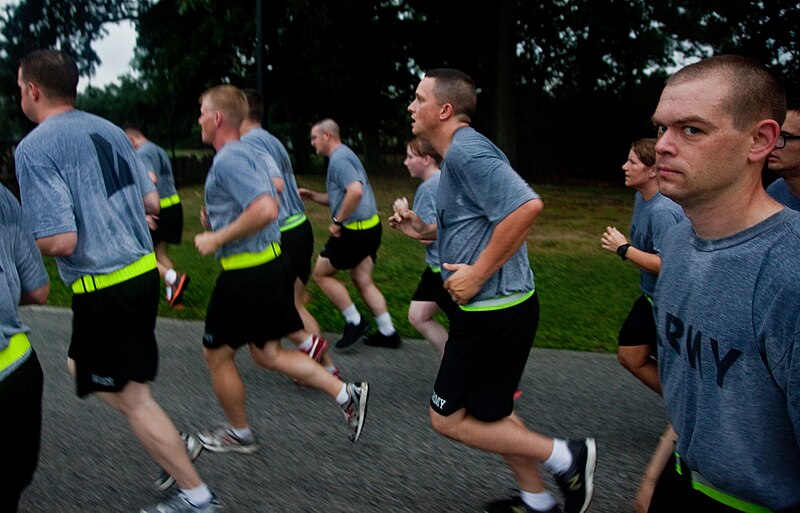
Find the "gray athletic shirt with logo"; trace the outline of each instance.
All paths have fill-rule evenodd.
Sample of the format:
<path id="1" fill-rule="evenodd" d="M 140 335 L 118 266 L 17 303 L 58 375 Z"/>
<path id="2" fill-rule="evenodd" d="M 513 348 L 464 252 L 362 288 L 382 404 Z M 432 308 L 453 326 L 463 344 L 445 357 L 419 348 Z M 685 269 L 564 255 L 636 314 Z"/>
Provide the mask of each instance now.
<path id="1" fill-rule="evenodd" d="M 512 168 L 507 158 L 500 149 L 485 137 L 471 128 L 461 128 L 455 133 L 444 160 L 436 198 L 440 259 L 442 263 L 474 264 L 482 251 L 486 248 L 496 226 L 522 204 L 540 197 L 532 189 Z M 527 245 L 523 243 L 518 251 L 488 280 L 468 305 L 482 300 L 498 298 L 534 290 L 534 277 L 528 260 Z M 442 268 L 442 276 L 445 281 L 453 273 Z"/>
<path id="2" fill-rule="evenodd" d="M 776 510 L 800 505 L 800 319 L 800 213 L 786 208 L 761 223 L 730 237 L 711 241 L 697 238 L 688 220 L 674 228 L 665 236 L 661 270 L 656 288 L 654 306 L 658 336 L 658 365 L 664 397 L 670 419 L 678 435 L 677 450 L 688 466 L 728 493 Z"/>
<path id="3" fill-rule="evenodd" d="M 682 208 L 670 199 L 658 193 L 649 200 L 645 201 L 638 190 L 635 195 L 635 201 L 630 231 L 631 243 L 635 248 L 646 252 L 660 255 L 663 249 L 663 239 L 667 231 L 685 219 Z M 658 275 L 640 269 L 640 288 L 644 294 L 653 295 Z"/>
<path id="4" fill-rule="evenodd" d="M 366 171 L 361 162 L 353 151 L 343 143 L 330 154 L 326 180 L 326 189 L 329 196 L 329 204 L 332 217 L 338 212 L 346 192 L 346 187 L 355 182 L 361 182 L 363 189 L 363 195 L 358 205 L 352 214 L 346 219 L 339 219 L 346 224 L 360 220 L 367 220 L 377 214 L 376 201 L 367 176 Z"/>
<path id="5" fill-rule="evenodd" d="M 167 198 L 177 194 L 173 172 L 170 160 L 165 150 L 159 146 L 147 140 L 136 149 L 136 153 L 142 161 L 147 171 L 151 171 L 155 173 L 157 177 L 156 187 L 160 198 Z"/>
<path id="6" fill-rule="evenodd" d="M 437 224 L 436 211 L 436 196 L 441 175 L 441 172 L 436 172 L 421 184 L 417 189 L 414 199 L 412 209 L 425 223 L 432 224 Z M 434 240 L 432 243 L 426 246 L 426 264 L 435 267 L 440 267 L 441 263 L 439 259 L 438 244 L 438 240 Z"/>
<path id="7" fill-rule="evenodd" d="M 21 293 L 36 290 L 48 283 L 48 276 L 42 261 L 41 255 L 35 243 L 28 226 L 23 218 L 20 205 L 8 189 L 0 184 L 0 352 L 8 347 L 11 337 L 19 333 L 27 333 L 31 330 L 20 319 L 18 309 Z M 0 372 L 0 382 L 27 359 L 22 358 L 17 362 Z"/>
<path id="8" fill-rule="evenodd" d="M 84 275 L 107 274 L 127 266 L 153 251 L 152 241 L 146 220 L 142 197 L 156 189 L 123 130 L 103 118 L 77 110 L 72 110 L 45 119 L 19 143 L 15 156 L 17 175 L 20 186 L 23 211 L 36 239 L 71 232 L 77 232 L 77 244 L 71 257 L 56 257 L 61 278 L 68 285 Z"/>
<path id="9" fill-rule="evenodd" d="M 253 148 L 239 141 L 231 141 L 221 148 L 215 156 L 205 182 L 205 203 L 212 230 L 216 231 L 234 222 L 254 200 L 263 195 L 276 196 L 272 182 L 260 166 L 261 158 Z M 272 222 L 253 235 L 225 244 L 214 254 L 218 258 L 244 253 L 258 253 L 266 249 L 271 242 L 280 242 L 280 234 L 277 222 Z"/>
<path id="10" fill-rule="evenodd" d="M 272 134 L 261 128 L 253 128 L 240 139 L 245 143 L 268 153 L 272 158 L 280 177 L 284 183 L 284 191 L 279 195 L 280 201 L 280 208 L 278 216 L 278 221 L 281 226 L 291 216 L 305 213 L 305 207 L 299 195 L 298 189 L 290 158 L 283 144 Z"/>

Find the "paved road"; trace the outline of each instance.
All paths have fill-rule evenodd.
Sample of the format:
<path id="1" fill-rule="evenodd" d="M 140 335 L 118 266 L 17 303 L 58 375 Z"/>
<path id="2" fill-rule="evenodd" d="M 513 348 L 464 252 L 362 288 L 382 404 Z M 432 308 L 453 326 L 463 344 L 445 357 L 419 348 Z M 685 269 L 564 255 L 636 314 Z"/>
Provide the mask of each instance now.
<path id="1" fill-rule="evenodd" d="M 325 395 L 295 386 L 289 379 L 257 368 L 245 352 L 240 353 L 241 370 L 247 383 L 249 413 L 263 450 L 251 456 L 204 453 L 198 461 L 199 471 L 232 512 L 479 512 L 484 503 L 513 492 L 513 478 L 499 458 L 460 446 L 435 434 L 428 424 L 427 403 L 437 366 L 437 354 L 422 341 L 407 340 L 399 351 L 359 346 L 349 352 L 333 355 L 347 377 L 371 380 L 369 415 L 361 440 L 353 445 L 347 438 L 341 413 Z M 150 487 L 157 471 L 120 418 L 94 398 L 78 400 L 64 364 L 71 328 L 71 312 L 45 306 L 24 308 L 23 318 L 34 329 L 31 337 L 45 371 L 43 446 L 39 467 L 33 483 L 23 494 L 21 513 L 132 512 L 165 496 Z M 542 433 L 576 437 L 593 436 L 598 440 L 599 461 L 592 513 L 631 511 L 631 500 L 643 469 L 665 423 L 663 407 L 655 395 L 626 373 L 612 355 L 534 349 L 520 387 L 524 391 L 516 410 L 527 423 Z M 157 332 L 161 354 L 160 374 L 154 387 L 156 397 L 179 426 L 195 430 L 212 426 L 224 419 L 211 388 L 200 350 L 202 323 L 159 318 Z"/>

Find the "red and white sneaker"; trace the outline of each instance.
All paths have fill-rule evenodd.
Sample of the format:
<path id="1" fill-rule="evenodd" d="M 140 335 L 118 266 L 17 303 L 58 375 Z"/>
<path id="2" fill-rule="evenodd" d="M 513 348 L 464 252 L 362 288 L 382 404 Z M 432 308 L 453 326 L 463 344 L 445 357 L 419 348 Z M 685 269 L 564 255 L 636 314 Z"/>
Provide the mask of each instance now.
<path id="1" fill-rule="evenodd" d="M 316 335 L 312 335 L 312 344 L 310 348 L 306 349 L 300 349 L 300 351 L 306 353 L 310 357 L 316 361 L 319 362 L 322 358 L 328 349 L 330 345 L 328 341 L 324 338 Z"/>

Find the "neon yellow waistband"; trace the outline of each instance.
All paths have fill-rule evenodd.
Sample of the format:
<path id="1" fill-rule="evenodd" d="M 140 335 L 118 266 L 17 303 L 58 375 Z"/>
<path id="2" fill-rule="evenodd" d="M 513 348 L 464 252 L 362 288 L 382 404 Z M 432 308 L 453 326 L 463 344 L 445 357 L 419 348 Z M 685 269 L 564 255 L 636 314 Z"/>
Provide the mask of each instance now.
<path id="1" fill-rule="evenodd" d="M 352 230 L 365 230 L 377 226 L 380 222 L 380 217 L 376 214 L 370 218 L 366 220 L 355 221 L 344 225 L 345 228 Z"/>
<path id="2" fill-rule="evenodd" d="M 431 271 L 435 273 L 441 273 L 441 267 L 439 266 L 430 265 L 428 266 Z"/>
<path id="3" fill-rule="evenodd" d="M 165 208 L 176 205 L 180 204 L 180 199 L 178 194 L 175 194 L 168 197 L 162 198 L 160 200 L 160 207 Z"/>
<path id="4" fill-rule="evenodd" d="M 256 253 L 245 252 L 220 258 L 220 262 L 224 270 L 235 270 L 249 268 L 267 263 L 278 257 L 281 253 L 281 246 L 276 242 L 272 242 L 266 249 L 260 252 Z"/>
<path id="5" fill-rule="evenodd" d="M 528 292 L 522 292 L 506 296 L 478 301 L 470 305 L 459 305 L 462 310 L 470 312 L 499 310 L 515 306 L 525 301 L 534 295 L 535 289 Z"/>
<path id="6" fill-rule="evenodd" d="M 30 353 L 31 349 L 31 345 L 27 336 L 25 333 L 18 333 L 10 337 L 9 344 L 4 350 L 0 351 L 0 373 L 1 373 L 15 363 Z"/>
<path id="7" fill-rule="evenodd" d="M 90 275 L 84 276 L 73 282 L 71 286 L 73 293 L 79 294 L 91 292 L 113 286 L 141 275 L 151 270 L 156 268 L 156 259 L 155 254 L 151 252 L 133 263 L 118 270 L 108 274 L 92 276 Z"/>
<path id="8" fill-rule="evenodd" d="M 307 220 L 307 216 L 303 213 L 299 213 L 291 216 L 286 219 L 280 228 L 280 232 L 284 232 L 292 229 L 302 224 Z"/>
<path id="9" fill-rule="evenodd" d="M 702 493 L 710 498 L 735 510 L 747 513 L 772 513 L 773 510 L 761 505 L 746 501 L 717 488 L 706 479 L 698 472 L 694 471 L 687 467 L 683 467 L 681 458 L 679 454 L 675 451 L 676 467 L 676 472 L 680 475 L 684 475 L 684 470 L 689 472 L 688 473 L 692 483 L 692 488 Z"/>

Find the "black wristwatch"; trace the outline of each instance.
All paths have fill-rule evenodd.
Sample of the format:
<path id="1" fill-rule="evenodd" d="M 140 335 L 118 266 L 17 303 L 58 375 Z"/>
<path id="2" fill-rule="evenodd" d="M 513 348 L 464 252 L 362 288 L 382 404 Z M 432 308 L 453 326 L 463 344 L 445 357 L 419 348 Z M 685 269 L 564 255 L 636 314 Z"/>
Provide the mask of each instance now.
<path id="1" fill-rule="evenodd" d="M 627 260 L 626 254 L 628 250 L 631 246 L 631 244 L 622 244 L 624 245 L 620 245 L 617 249 L 616 252 L 620 257 L 623 260 Z"/>
<path id="2" fill-rule="evenodd" d="M 344 223 L 341 221 L 335 216 L 334 216 L 332 221 L 334 225 L 336 225 L 342 227 L 344 226 Z"/>

